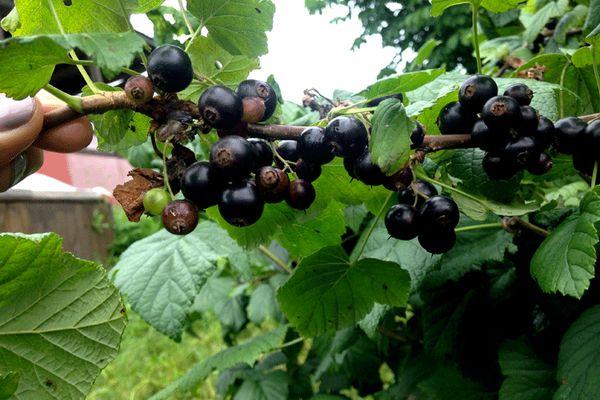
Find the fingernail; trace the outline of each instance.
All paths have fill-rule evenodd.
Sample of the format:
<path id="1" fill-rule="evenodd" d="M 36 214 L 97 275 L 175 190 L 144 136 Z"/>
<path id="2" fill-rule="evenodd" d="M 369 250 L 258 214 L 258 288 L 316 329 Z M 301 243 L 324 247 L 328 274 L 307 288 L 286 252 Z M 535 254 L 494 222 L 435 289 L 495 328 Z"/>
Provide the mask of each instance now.
<path id="1" fill-rule="evenodd" d="M 20 182 L 24 178 L 27 168 L 27 158 L 25 154 L 19 154 L 11 163 L 11 167 L 13 172 L 13 176 L 11 186 L 13 186 Z"/>
<path id="2" fill-rule="evenodd" d="M 12 129 L 22 125 L 30 120 L 33 115 L 35 107 L 35 102 L 33 98 L 29 97 L 22 100 L 14 100 L 5 96 L 4 94 L 0 94 L 0 132 Z"/>

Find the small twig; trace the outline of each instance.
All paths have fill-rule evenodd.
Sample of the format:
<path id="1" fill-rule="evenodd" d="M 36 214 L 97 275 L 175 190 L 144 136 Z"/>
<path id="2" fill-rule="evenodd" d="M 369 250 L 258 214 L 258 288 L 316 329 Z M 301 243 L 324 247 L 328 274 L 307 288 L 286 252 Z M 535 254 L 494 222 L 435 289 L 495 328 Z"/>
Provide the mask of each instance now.
<path id="1" fill-rule="evenodd" d="M 458 228 L 455 229 L 455 233 L 457 233 L 475 230 L 484 229 L 502 228 L 503 224 L 499 222 L 495 223 L 491 223 L 466 226 Z"/>
<path id="2" fill-rule="evenodd" d="M 283 344 L 277 347 L 277 349 L 281 349 L 287 347 L 292 346 L 299 343 L 303 342 L 305 340 L 303 337 L 299 337 Z"/>
<path id="3" fill-rule="evenodd" d="M 291 268 L 282 260 L 270 251 L 266 246 L 260 244 L 259 249 L 265 256 L 266 256 L 270 259 L 281 269 L 288 274 L 292 274 L 293 272 Z"/>
<path id="4" fill-rule="evenodd" d="M 250 136 L 263 138 L 271 140 L 283 140 L 281 139 L 297 140 L 301 134 L 307 127 L 302 126 L 274 125 L 270 125 L 248 124 L 247 130 Z"/>
<path id="5" fill-rule="evenodd" d="M 541 236 L 545 237 L 549 236 L 550 232 L 540 227 L 522 219 L 518 217 L 504 217 L 502 221 L 503 226 L 506 231 L 510 232 L 514 232 L 516 228 L 522 228 L 527 229 Z"/>

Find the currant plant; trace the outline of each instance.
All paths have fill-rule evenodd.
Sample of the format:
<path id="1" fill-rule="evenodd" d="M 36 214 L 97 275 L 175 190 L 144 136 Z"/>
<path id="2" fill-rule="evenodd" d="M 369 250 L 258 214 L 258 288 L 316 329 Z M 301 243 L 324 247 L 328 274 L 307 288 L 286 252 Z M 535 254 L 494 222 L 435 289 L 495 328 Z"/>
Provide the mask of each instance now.
<path id="1" fill-rule="evenodd" d="M 592 399 L 600 397 L 600 309 L 596 273 L 600 217 L 600 189 L 596 188 L 600 153 L 600 1 L 572 2 L 565 0 L 521 3 L 515 0 L 431 1 L 432 18 L 459 4 L 468 4 L 475 73 L 418 68 L 429 56 L 420 52 L 408 71 L 379 80 L 356 94 L 338 90 L 330 100 L 314 89 L 305 91 L 305 107 L 283 100 L 275 78 L 247 79 L 265 53 L 276 9 L 270 0 L 190 0 L 176 11 L 175 25 L 155 22 L 155 43 L 148 44 L 129 25 L 130 14 L 162 15 L 162 1 L 94 1 L 22 0 L 1 24 L 13 37 L 0 43 L 0 92 L 18 100 L 45 90 L 66 103 L 45 114 L 46 129 L 85 115 L 93 121 L 100 149 L 125 153 L 134 167 L 130 180 L 115 188 L 114 195 L 130 221 L 155 219 L 165 228 L 128 246 L 108 276 L 101 266 L 63 253 L 58 235 L 0 234 L 0 397 L 20 399 L 85 398 L 101 370 L 116 356 L 127 312 L 137 313 L 156 330 L 177 342 L 194 332 L 194 322 L 210 313 L 219 320 L 226 349 L 209 357 L 155 393 L 151 399 L 204 398 L 197 385 L 217 371 L 216 389 L 220 398 L 263 399 L 375 398 L 380 399 Z M 49 83 L 56 65 L 76 65 L 86 83 L 79 96 L 69 95 Z M 487 18 L 510 27 L 501 38 L 491 35 Z M 85 68 L 96 66 L 110 85 L 92 80 Z M 491 50 L 502 43 L 503 59 Z"/>

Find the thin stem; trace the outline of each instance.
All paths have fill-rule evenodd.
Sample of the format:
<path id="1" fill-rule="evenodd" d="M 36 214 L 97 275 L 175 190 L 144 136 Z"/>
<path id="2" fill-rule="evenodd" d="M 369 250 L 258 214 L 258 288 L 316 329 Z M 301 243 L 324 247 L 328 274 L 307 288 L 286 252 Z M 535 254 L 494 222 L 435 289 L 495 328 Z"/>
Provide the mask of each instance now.
<path id="1" fill-rule="evenodd" d="M 302 337 L 298 337 L 300 338 L 297 338 L 288 342 L 284 343 L 281 345 L 277 347 L 277 349 L 281 349 L 287 347 L 292 346 L 299 343 L 303 342 L 305 339 Z"/>
<path id="2" fill-rule="evenodd" d="M 55 87 L 48 83 L 44 87 L 45 90 L 67 104 L 69 108 L 79 113 L 83 113 L 82 106 L 82 102 L 80 97 L 70 95 Z"/>
<path id="3" fill-rule="evenodd" d="M 166 154 L 166 149 L 169 144 L 169 140 L 167 140 L 164 146 L 164 150 L 162 155 L 163 165 L 163 177 L 164 183 L 167 188 L 169 193 L 170 193 L 172 199 L 176 198 L 175 197 L 174 193 L 170 185 L 168 173 L 167 169 Z"/>
<path id="4" fill-rule="evenodd" d="M 592 55 L 592 65 L 596 82 L 597 87 L 599 95 L 600 97 L 600 73 L 598 68 L 598 64 L 600 60 L 596 61 L 595 56 L 595 52 L 596 50 L 594 45 L 591 45 L 590 48 Z"/>
<path id="5" fill-rule="evenodd" d="M 548 231 L 528 221 L 522 219 L 518 217 L 505 217 L 503 220 L 503 224 L 506 228 L 505 229 L 511 232 L 517 227 L 525 228 L 541 236 L 546 237 L 550 234 Z"/>
<path id="6" fill-rule="evenodd" d="M 74 65 L 91 66 L 95 66 L 96 62 L 92 60 L 82 60 L 80 59 L 76 60 L 72 59 L 70 64 Z M 121 67 L 120 70 L 124 73 L 126 73 L 132 75 L 141 75 L 141 73 L 132 69 L 124 67 Z"/>
<path id="7" fill-rule="evenodd" d="M 481 201 L 481 200 L 474 196 L 452 186 L 436 180 L 431 178 L 425 174 L 421 172 L 417 172 L 416 175 L 419 179 L 426 181 L 433 184 L 441 186 L 441 187 L 459 194 L 472 200 L 483 206 L 487 209 L 487 207 Z"/>
<path id="8" fill-rule="evenodd" d="M 356 108 L 352 108 L 347 110 L 340 113 L 336 111 L 336 115 L 350 115 L 371 112 L 375 111 L 377 107 L 365 107 L 361 108 L 360 107 Z"/>
<path id="9" fill-rule="evenodd" d="M 564 90 L 560 90 L 559 95 L 559 99 L 560 105 L 559 110 L 560 118 L 564 118 L 565 117 L 565 113 L 564 109 L 565 107 L 564 94 Z M 567 70 L 571 62 L 567 60 L 563 69 L 561 73 L 560 84 L 561 87 L 564 87 L 564 82 L 566 75 Z"/>
<path id="10" fill-rule="evenodd" d="M 178 0 L 178 4 L 181 12 L 183 16 L 185 23 L 190 34 L 191 35 L 195 34 L 194 33 L 194 30 L 188 18 L 186 9 L 185 8 L 183 5 L 183 4 L 182 0 Z"/>
<path id="11" fill-rule="evenodd" d="M 478 16 L 479 6 L 473 4 L 472 9 L 472 19 L 473 39 L 475 52 L 476 56 L 478 74 L 482 74 L 482 64 L 479 45 L 478 28 Z"/>
<path id="12" fill-rule="evenodd" d="M 266 246 L 260 244 L 259 249 L 259 250 L 266 256 L 270 259 L 281 269 L 285 272 L 289 274 L 293 273 L 292 269 L 282 260 L 270 251 Z"/>
<path id="13" fill-rule="evenodd" d="M 189 49 L 191 45 L 191 44 L 197 36 L 199 34 L 200 34 L 202 27 L 202 25 L 199 25 L 190 38 L 187 43 L 184 50 L 187 52 Z"/>
<path id="14" fill-rule="evenodd" d="M 456 233 L 483 229 L 501 228 L 503 227 L 502 223 L 498 222 L 497 223 L 493 223 L 483 224 L 473 225 L 457 228 L 455 230 Z"/>
<path id="15" fill-rule="evenodd" d="M 284 166 L 283 171 L 287 170 L 296 177 L 296 175 L 294 171 L 290 165 L 289 161 L 284 159 L 278 152 L 276 147 L 274 143 L 272 142 L 270 143 L 272 150 L 272 151 L 276 158 L 281 161 Z"/>
<path id="16" fill-rule="evenodd" d="M 592 175 L 591 184 L 591 188 L 593 189 L 596 185 L 597 181 L 598 165 L 598 161 L 595 161 Z"/>
<path id="17" fill-rule="evenodd" d="M 384 201 L 380 209 L 372 221 L 365 235 L 360 238 L 361 242 L 361 246 L 355 256 L 353 254 L 353 260 L 359 260 L 363 253 L 366 246 L 368 240 L 372 234 L 376 225 L 381 218 L 391 197 L 395 193 L 390 192 Z"/>
<path id="18" fill-rule="evenodd" d="M 202 82 L 202 81 L 206 81 L 210 83 L 212 86 L 220 84 L 217 82 L 211 78 L 207 76 L 195 73 L 194 74 L 194 78 Z"/>

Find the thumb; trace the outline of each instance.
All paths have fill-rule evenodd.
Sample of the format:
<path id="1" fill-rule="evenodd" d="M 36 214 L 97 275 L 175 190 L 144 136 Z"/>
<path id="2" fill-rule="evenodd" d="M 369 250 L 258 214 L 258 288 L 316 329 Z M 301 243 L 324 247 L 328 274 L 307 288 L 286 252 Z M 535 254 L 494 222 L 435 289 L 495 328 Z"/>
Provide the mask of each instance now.
<path id="1" fill-rule="evenodd" d="M 37 100 L 29 97 L 18 101 L 8 98 L 4 94 L 0 94 L 0 165 L 5 165 L 12 161 L 15 157 L 27 149 L 35 140 L 38 136 L 42 128 L 43 120 L 43 111 L 41 106 Z"/>

